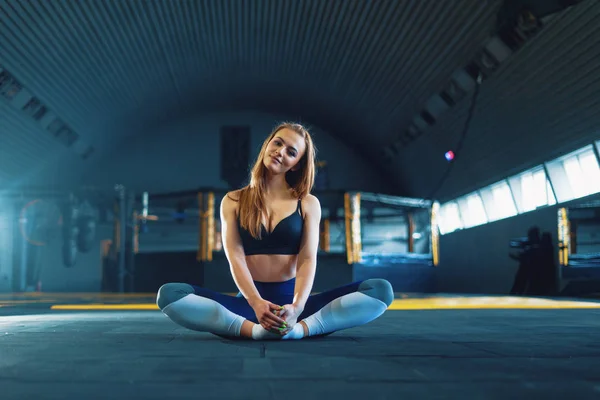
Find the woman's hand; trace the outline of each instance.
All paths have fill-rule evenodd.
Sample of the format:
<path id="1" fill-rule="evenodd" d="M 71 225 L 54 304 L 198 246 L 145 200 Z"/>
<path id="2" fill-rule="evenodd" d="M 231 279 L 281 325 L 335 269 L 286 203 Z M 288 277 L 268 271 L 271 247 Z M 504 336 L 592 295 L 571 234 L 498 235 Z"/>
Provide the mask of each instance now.
<path id="1" fill-rule="evenodd" d="M 287 324 L 287 328 L 280 332 L 283 335 L 287 334 L 294 326 L 297 322 L 298 317 L 299 317 L 303 310 L 299 307 L 293 304 L 285 304 L 281 310 L 277 312 L 278 316 L 284 320 Z"/>
<path id="2" fill-rule="evenodd" d="M 264 299 L 259 299 L 250 304 L 254 311 L 258 321 L 264 329 L 274 332 L 280 332 L 286 329 L 288 325 L 282 318 L 277 315 L 277 312 L 283 308 Z"/>

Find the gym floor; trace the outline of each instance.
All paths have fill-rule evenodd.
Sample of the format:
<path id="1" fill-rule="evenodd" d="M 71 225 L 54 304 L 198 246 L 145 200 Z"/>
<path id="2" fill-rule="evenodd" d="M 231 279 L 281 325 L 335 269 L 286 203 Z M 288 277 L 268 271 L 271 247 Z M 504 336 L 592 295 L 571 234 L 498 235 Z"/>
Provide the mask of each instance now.
<path id="1" fill-rule="evenodd" d="M 531 397 L 591 399 L 600 397 L 600 302 L 588 300 L 518 298 L 505 296 L 494 297 L 418 296 L 399 294 L 387 313 L 368 325 L 333 334 L 326 338 L 279 342 L 230 341 L 205 333 L 189 331 L 174 324 L 155 307 L 152 295 L 52 294 L 31 294 L 0 296 L 0 386 L 3 400 L 30 399 L 228 399 L 262 399 L 361 398 L 369 399 L 523 399 Z"/>

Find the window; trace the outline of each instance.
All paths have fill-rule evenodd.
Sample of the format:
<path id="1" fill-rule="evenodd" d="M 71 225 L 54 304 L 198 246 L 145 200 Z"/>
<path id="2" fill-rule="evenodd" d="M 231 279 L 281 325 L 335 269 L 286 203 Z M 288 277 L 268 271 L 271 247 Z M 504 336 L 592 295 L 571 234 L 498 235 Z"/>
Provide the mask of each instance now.
<path id="1" fill-rule="evenodd" d="M 363 254 L 375 254 L 408 253 L 407 237 L 408 227 L 406 218 L 398 212 L 383 205 L 382 207 L 374 207 L 370 210 L 367 208 L 361 208 L 361 234 L 362 250 Z"/>
<path id="2" fill-rule="evenodd" d="M 478 193 L 474 193 L 457 200 L 464 227 L 467 228 L 487 223 L 488 220 L 482 200 Z"/>
<path id="3" fill-rule="evenodd" d="M 442 235 L 461 229 L 469 228 L 530 211 L 535 210 L 540 207 L 549 206 L 594 194 L 600 192 L 600 139 L 594 143 L 550 162 L 519 174 L 442 205 L 439 210 L 439 230 Z"/>
<path id="4" fill-rule="evenodd" d="M 480 192 L 484 207 L 489 221 L 494 221 L 513 216 L 517 214 L 516 207 L 510 187 L 506 181 L 502 181 L 481 190 Z"/>
<path id="5" fill-rule="evenodd" d="M 463 227 L 460 216 L 458 205 L 456 202 L 450 202 L 441 206 L 439 212 L 439 227 L 441 235 L 460 229 Z"/>
<path id="6" fill-rule="evenodd" d="M 589 151 L 578 156 L 579 165 L 579 169 L 575 168 L 574 172 L 579 175 L 581 180 L 579 190 L 583 196 L 600 192 L 600 169 L 596 155 L 592 149 Z"/>
<path id="7" fill-rule="evenodd" d="M 588 145 L 582 149 L 550 162 L 547 165 L 549 174 L 556 192 L 556 197 L 559 202 L 563 202 L 600 192 L 600 168 L 595 154 L 592 145 Z"/>
<path id="8" fill-rule="evenodd" d="M 515 204 L 518 212 L 522 213 L 534 210 L 539 207 L 556 204 L 556 200 L 549 181 L 542 166 L 540 166 L 508 179 L 508 182 L 513 194 L 515 200 Z"/>

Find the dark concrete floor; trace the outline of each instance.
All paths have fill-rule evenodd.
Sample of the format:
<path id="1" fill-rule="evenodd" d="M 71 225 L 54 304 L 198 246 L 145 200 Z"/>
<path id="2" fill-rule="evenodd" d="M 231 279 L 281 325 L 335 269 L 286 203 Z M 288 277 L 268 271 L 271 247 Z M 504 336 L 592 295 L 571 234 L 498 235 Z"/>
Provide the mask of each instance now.
<path id="1" fill-rule="evenodd" d="M 158 311 L 61 311 L 31 308 L 0 308 L 0 375 L 0 399 L 5 400 L 41 399 L 282 399 L 361 398 L 369 400 L 382 399 L 523 399 L 527 398 L 562 399 L 600 399 L 600 309 L 486 309 L 389 311 L 379 319 L 365 326 L 337 333 L 323 339 L 277 342 L 228 341 L 209 334 L 194 332 L 178 327 Z"/>

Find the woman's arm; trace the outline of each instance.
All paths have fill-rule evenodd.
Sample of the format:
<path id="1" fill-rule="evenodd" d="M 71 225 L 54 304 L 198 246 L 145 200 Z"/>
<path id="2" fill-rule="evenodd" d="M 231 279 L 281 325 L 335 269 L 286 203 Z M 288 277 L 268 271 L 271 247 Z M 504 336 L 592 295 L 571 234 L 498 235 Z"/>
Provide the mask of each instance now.
<path id="1" fill-rule="evenodd" d="M 314 195 L 308 195 L 303 202 L 304 220 L 305 221 L 303 237 L 298 258 L 297 267 L 293 306 L 301 312 L 304 308 L 306 302 L 311 292 L 316 271 L 317 258 L 319 238 L 319 230 L 321 215 L 321 208 L 319 200 Z"/>
<path id="2" fill-rule="evenodd" d="M 234 280 L 241 293 L 247 300 L 251 306 L 257 301 L 262 299 L 255 286 L 245 260 L 245 254 L 239 233 L 236 214 L 237 202 L 231 199 L 228 193 L 221 202 L 220 211 L 222 240 L 223 244 L 223 248 L 230 265 L 230 269 Z"/>

